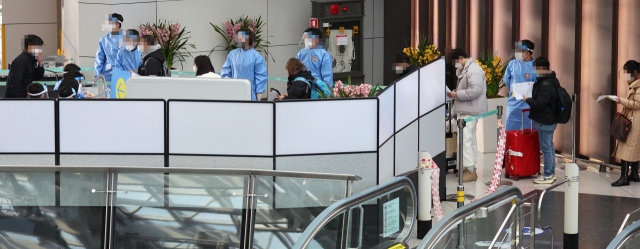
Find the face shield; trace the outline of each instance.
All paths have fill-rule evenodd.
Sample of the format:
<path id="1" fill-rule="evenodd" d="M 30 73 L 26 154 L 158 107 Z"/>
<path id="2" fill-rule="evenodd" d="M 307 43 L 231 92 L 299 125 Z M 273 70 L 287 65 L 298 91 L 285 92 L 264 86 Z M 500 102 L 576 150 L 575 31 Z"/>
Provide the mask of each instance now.
<path id="1" fill-rule="evenodd" d="M 48 90 L 46 85 L 43 84 L 43 86 L 44 90 L 38 93 L 28 93 L 28 95 L 32 98 L 40 98 L 43 94 L 44 96 L 44 98 L 49 98 L 48 94 Z M 39 83 L 34 83 L 37 84 Z"/>

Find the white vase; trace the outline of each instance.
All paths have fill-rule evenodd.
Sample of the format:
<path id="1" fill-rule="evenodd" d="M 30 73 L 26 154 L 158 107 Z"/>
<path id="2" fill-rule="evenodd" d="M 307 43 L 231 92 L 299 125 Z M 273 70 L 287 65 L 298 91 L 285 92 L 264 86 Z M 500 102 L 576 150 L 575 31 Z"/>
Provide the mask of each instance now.
<path id="1" fill-rule="evenodd" d="M 498 116 L 495 115 L 479 120 L 477 124 L 476 139 L 477 137 L 477 148 L 479 153 L 495 153 L 497 150 L 497 117 Z M 502 120 L 504 125 L 504 119 L 506 111 L 507 98 L 493 98 L 488 100 L 488 110 L 495 110 L 499 106 L 503 106 L 503 113 Z"/>

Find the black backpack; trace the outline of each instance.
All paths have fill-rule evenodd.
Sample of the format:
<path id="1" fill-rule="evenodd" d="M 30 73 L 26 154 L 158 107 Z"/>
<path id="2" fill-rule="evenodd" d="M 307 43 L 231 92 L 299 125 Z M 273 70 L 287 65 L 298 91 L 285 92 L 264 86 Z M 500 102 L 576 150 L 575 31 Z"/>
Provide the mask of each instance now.
<path id="1" fill-rule="evenodd" d="M 555 84 L 557 91 L 557 97 L 556 106 L 551 108 L 554 114 L 557 123 L 564 124 L 568 123 L 571 118 L 572 110 L 572 99 L 566 90 L 566 89 L 561 86 L 557 80 L 555 80 Z"/>
<path id="2" fill-rule="evenodd" d="M 157 76 L 166 77 L 171 77 L 171 72 L 169 68 L 167 66 L 165 61 L 163 64 L 162 62 L 162 70 L 161 75 L 157 75 Z M 159 59 L 155 57 L 149 57 L 144 61 L 143 66 L 142 68 L 146 68 L 146 64 L 150 59 L 154 59 L 159 61 Z"/>

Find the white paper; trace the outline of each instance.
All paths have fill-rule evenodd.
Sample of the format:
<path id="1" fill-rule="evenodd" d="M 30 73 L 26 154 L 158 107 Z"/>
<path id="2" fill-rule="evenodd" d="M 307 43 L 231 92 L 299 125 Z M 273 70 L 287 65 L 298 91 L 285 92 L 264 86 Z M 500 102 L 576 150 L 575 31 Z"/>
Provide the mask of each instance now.
<path id="1" fill-rule="evenodd" d="M 523 83 L 514 83 L 510 86 L 512 86 L 512 93 L 517 100 L 522 100 L 524 95 L 528 98 L 532 98 L 532 91 L 534 83 L 535 82 L 525 82 Z"/>
<path id="2" fill-rule="evenodd" d="M 454 100 L 448 96 L 448 93 L 452 92 L 451 91 L 448 87 L 444 87 L 446 88 L 445 101 L 447 101 Z"/>
<path id="3" fill-rule="evenodd" d="M 344 45 L 348 45 L 348 35 L 346 34 L 338 34 L 337 36 L 336 34 L 337 41 L 337 45 L 339 46 Z"/>
<path id="4" fill-rule="evenodd" d="M 614 95 L 601 95 L 597 98 L 596 102 L 600 102 L 601 100 L 606 99 L 614 100 L 614 101 L 618 99 L 618 97 Z"/>

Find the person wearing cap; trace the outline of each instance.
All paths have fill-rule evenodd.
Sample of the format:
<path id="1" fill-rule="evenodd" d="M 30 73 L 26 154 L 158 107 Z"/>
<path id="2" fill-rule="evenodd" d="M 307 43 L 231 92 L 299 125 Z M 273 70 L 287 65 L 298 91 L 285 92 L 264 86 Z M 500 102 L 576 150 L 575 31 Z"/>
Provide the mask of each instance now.
<path id="1" fill-rule="evenodd" d="M 506 130 L 519 130 L 522 126 L 522 110 L 530 107 L 526 102 L 519 99 L 522 96 L 517 96 L 518 100 L 513 91 L 514 84 L 522 83 L 535 82 L 536 78 L 535 70 L 533 64 L 534 61 L 532 56 L 535 46 L 535 44 L 529 40 L 522 40 L 521 42 L 517 42 L 514 50 L 515 58 L 509 62 L 504 76 L 502 80 L 506 87 L 510 89 L 507 102 L 506 113 Z"/>
<path id="2" fill-rule="evenodd" d="M 28 93 L 27 98 L 30 99 L 43 99 L 48 97 L 47 94 L 47 88 L 41 84 L 39 83 L 32 83 L 27 87 Z"/>
<path id="3" fill-rule="evenodd" d="M 27 98 L 27 87 L 35 80 L 41 79 L 44 74 L 42 49 L 43 41 L 40 37 L 31 34 L 24 37 L 23 44 L 23 52 L 14 59 L 10 66 L 9 72 L 6 84 L 5 98 Z"/>
<path id="4" fill-rule="evenodd" d="M 140 38 L 139 37 L 139 31 L 132 29 L 130 29 L 125 32 L 125 46 L 121 48 L 116 55 L 115 66 L 117 68 L 124 71 L 131 71 L 137 73 L 139 68 L 142 64 L 142 52 L 138 48 Z"/>
<path id="5" fill-rule="evenodd" d="M 123 20 L 122 15 L 115 13 L 109 15 L 107 21 L 103 25 L 103 31 L 108 31 L 108 33 L 101 37 L 98 46 L 94 67 L 94 76 L 103 75 L 108 83 L 111 81 L 112 70 L 115 63 L 116 56 L 120 48 L 121 32 L 121 27 Z"/>
<path id="6" fill-rule="evenodd" d="M 330 53 L 324 49 L 321 43 L 323 32 L 316 28 L 310 28 L 305 30 L 303 36 L 305 47 L 298 52 L 296 58 L 302 62 L 311 73 L 313 77 L 326 83 L 332 88 L 334 84 L 332 67 L 333 59 Z"/>

